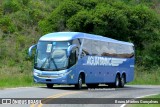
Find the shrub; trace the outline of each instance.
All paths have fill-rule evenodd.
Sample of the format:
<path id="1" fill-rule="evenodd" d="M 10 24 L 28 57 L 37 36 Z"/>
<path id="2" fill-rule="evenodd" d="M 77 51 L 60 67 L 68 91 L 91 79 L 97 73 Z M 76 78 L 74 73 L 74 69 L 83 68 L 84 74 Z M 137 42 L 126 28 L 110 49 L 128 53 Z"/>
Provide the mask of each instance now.
<path id="1" fill-rule="evenodd" d="M 9 34 L 14 32 L 16 29 L 15 25 L 13 24 L 10 18 L 6 16 L 7 17 L 0 18 L 0 29 L 1 29 L 3 33 Z"/>
<path id="2" fill-rule="evenodd" d="M 72 30 L 72 31 L 87 32 L 93 32 L 93 24 L 92 19 L 93 21 L 92 13 L 88 11 L 84 10 L 81 11 L 74 15 L 67 21 L 67 25 L 68 29 Z"/>
<path id="3" fill-rule="evenodd" d="M 2 7 L 3 5 L 3 10 L 5 14 L 15 12 L 19 10 L 21 6 L 20 5 L 17 0 L 6 0 L 4 1 Z"/>
<path id="4" fill-rule="evenodd" d="M 159 41 L 152 43 L 151 43 L 144 48 L 146 48 L 144 52 L 142 53 L 144 54 L 143 59 L 143 65 L 144 65 L 149 68 L 155 66 L 160 66 L 160 59 L 159 55 L 160 51 L 160 41 L 159 43 L 160 39 Z"/>
<path id="5" fill-rule="evenodd" d="M 62 31 L 66 30 L 66 23 L 69 18 L 73 15 L 77 13 L 81 8 L 82 7 L 74 2 L 75 1 L 69 0 L 64 0 L 64 2 L 55 9 L 45 20 L 39 22 L 39 26 L 40 30 L 44 33 L 42 34 L 55 31 Z"/>
<path id="6" fill-rule="evenodd" d="M 131 35 L 131 40 L 135 43 L 136 47 L 137 48 L 142 50 L 144 49 L 144 45 L 148 42 L 151 41 L 149 42 L 156 40 L 158 38 L 159 34 L 154 31 L 158 31 L 159 33 L 160 25 L 159 27 L 160 21 L 156 15 L 156 13 L 147 7 L 143 5 L 138 5 L 134 7 L 133 8 L 130 12 L 128 16 L 129 24 L 129 35 Z"/>

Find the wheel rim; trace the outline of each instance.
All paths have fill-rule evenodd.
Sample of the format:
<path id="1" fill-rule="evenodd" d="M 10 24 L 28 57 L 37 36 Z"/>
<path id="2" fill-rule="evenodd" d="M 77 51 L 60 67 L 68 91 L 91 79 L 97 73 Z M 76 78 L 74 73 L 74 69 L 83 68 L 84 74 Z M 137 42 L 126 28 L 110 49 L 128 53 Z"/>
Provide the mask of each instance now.
<path id="1" fill-rule="evenodd" d="M 82 86 L 82 78 L 80 76 L 79 81 L 79 88 L 83 87 Z"/>
<path id="2" fill-rule="evenodd" d="M 124 76 L 122 76 L 121 83 L 122 88 L 123 87 L 125 82 Z"/>
<path id="3" fill-rule="evenodd" d="M 119 79 L 117 75 L 116 80 L 116 87 L 120 86 L 119 85 Z"/>
<path id="4" fill-rule="evenodd" d="M 124 78 L 122 78 L 122 86 L 124 83 Z"/>

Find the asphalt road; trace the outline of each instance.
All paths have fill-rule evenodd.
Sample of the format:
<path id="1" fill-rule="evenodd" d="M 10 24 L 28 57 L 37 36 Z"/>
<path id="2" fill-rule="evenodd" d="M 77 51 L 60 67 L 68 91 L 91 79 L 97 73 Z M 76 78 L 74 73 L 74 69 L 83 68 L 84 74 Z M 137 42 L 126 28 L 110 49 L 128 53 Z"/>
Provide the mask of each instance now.
<path id="1" fill-rule="evenodd" d="M 0 92 L 0 98 L 2 98 L 4 99 L 0 99 L 0 103 L 6 103 L 7 100 L 7 103 L 11 101 L 13 103 L 17 103 L 15 104 L 0 104 L 0 107 L 98 107 L 96 106 L 105 107 L 118 107 L 122 106 L 122 104 L 102 104 L 100 102 L 98 102 L 100 99 L 101 98 L 133 98 L 141 97 L 147 95 L 156 94 L 160 94 L 160 85 L 156 86 L 157 85 L 127 85 L 123 88 L 110 88 L 106 86 L 100 86 L 97 88 L 93 89 L 87 89 L 89 88 L 85 87 L 81 90 L 77 90 L 72 86 L 55 86 L 54 88 L 50 89 L 49 89 L 45 87 L 31 87 L 21 88 L 1 89 Z M 71 103 L 77 103 L 75 104 L 42 104 L 45 103 L 52 103 L 52 101 L 57 100 L 55 99 L 59 98 L 59 101 L 66 100 L 74 101 Z M 112 102 L 112 99 L 107 99 L 109 100 L 103 99 L 102 100 L 107 100 L 106 101 L 105 103 L 110 102 Z M 32 101 L 33 103 L 33 101 L 38 104 L 30 104 Z M 100 103 L 101 104 L 93 104 L 97 102 Z M 16 104 L 18 103 L 23 103 L 25 104 Z M 17 98 L 23 98 L 21 99 L 15 99 Z M 42 103 L 38 102 L 40 101 L 44 102 Z M 66 102 L 61 102 L 64 103 L 68 103 Z M 68 98 L 72 98 L 70 99 L 68 100 Z M 83 104 L 80 103 L 84 102 L 83 103 Z M 29 104 L 27 104 L 25 103 L 29 103 Z M 12 98 L 11 100 L 9 99 Z M 31 99 L 34 98 L 36 99 Z M 60 99 L 63 98 L 65 99 Z M 88 103 L 90 104 L 85 104 Z"/>

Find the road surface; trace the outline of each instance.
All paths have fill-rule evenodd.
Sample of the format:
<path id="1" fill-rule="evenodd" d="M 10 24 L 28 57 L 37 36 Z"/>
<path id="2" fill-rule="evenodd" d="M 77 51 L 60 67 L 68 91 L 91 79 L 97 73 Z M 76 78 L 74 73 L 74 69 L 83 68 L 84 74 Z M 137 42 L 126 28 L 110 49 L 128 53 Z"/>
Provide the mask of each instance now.
<path id="1" fill-rule="evenodd" d="M 0 89 L 0 103 L 8 103 L 10 102 L 10 98 L 12 98 L 11 101 L 13 103 L 17 103 L 19 104 L 0 104 L 0 107 L 76 107 L 98 107 L 96 106 L 105 107 L 122 107 L 122 104 L 102 104 L 99 102 L 100 104 L 93 104 L 101 98 L 135 98 L 147 95 L 156 94 L 160 94 L 160 85 L 127 85 L 123 88 L 110 88 L 106 86 L 100 86 L 94 89 L 92 88 L 88 89 L 87 87 L 84 87 L 80 90 L 75 90 L 73 86 L 69 86 L 65 85 L 67 86 L 55 86 L 54 88 L 50 89 L 49 89 L 45 87 L 28 87 L 5 89 Z M 72 100 L 77 104 L 42 104 L 45 103 L 53 103 L 51 102 L 57 99 L 55 98 L 66 98 L 61 100 L 64 100 L 69 98 L 73 98 L 69 100 Z M 28 103 L 30 103 L 34 101 L 37 104 L 26 104 L 25 100 Z M 37 102 L 39 101 L 43 101 L 43 103 Z M 81 103 L 83 99 L 83 104 L 81 104 Z M 15 99 L 17 98 L 22 98 L 20 99 Z M 23 105 L 19 103 L 24 103 Z M 65 103 L 67 102 L 63 102 L 61 103 Z M 34 98 L 36 99 L 31 99 Z M 89 99 L 84 99 L 87 98 Z M 29 100 L 30 102 L 27 101 Z M 90 104 L 85 104 L 88 103 Z"/>

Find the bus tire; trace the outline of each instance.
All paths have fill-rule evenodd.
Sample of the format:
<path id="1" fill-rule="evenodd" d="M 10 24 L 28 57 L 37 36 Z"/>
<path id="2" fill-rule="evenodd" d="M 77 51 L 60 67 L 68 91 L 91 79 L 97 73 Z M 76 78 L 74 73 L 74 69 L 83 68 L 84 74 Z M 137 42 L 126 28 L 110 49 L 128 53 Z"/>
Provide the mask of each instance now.
<path id="1" fill-rule="evenodd" d="M 120 83 L 120 87 L 123 88 L 125 84 L 125 78 L 126 80 L 125 75 L 122 75 Z"/>
<path id="2" fill-rule="evenodd" d="M 115 81 L 114 85 L 113 83 L 114 88 L 119 88 L 120 84 L 120 76 L 118 75 L 116 75 Z"/>
<path id="3" fill-rule="evenodd" d="M 75 84 L 75 88 L 80 90 L 82 87 L 82 77 L 83 76 L 79 75 L 78 82 L 79 83 Z"/>
<path id="4" fill-rule="evenodd" d="M 53 88 L 53 84 L 46 84 L 47 88 Z"/>

